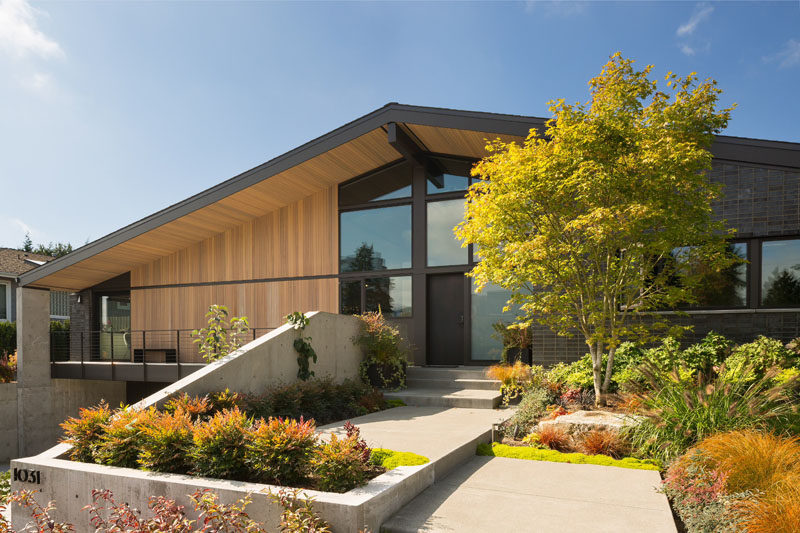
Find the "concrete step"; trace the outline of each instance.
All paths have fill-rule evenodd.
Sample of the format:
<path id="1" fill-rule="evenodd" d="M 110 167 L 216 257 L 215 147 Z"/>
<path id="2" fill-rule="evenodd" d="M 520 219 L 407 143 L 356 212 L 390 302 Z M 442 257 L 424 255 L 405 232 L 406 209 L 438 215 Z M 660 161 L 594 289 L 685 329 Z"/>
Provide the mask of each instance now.
<path id="1" fill-rule="evenodd" d="M 422 406 L 492 409 L 500 405 L 501 397 L 500 391 L 490 390 L 479 390 L 443 388 L 413 388 L 395 392 L 385 392 L 384 397 L 388 399 L 400 399 L 408 406 Z"/>
<path id="2" fill-rule="evenodd" d="M 486 379 L 485 374 L 485 369 L 481 367 L 433 367 L 411 366 L 407 368 L 407 377 L 418 379 Z"/>
<path id="3" fill-rule="evenodd" d="M 447 378 L 424 379 L 422 378 L 407 378 L 407 386 L 411 389 L 421 388 L 426 389 L 460 389 L 483 390 L 500 390 L 501 382 L 497 380 L 483 379 L 459 378 L 453 379 Z"/>

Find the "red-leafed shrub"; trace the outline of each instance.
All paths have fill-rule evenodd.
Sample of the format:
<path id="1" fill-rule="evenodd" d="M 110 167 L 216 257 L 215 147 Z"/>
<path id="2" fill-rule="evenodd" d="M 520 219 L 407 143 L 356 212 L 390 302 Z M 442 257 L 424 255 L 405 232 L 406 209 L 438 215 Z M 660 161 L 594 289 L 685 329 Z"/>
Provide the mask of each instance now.
<path id="1" fill-rule="evenodd" d="M 368 474 L 372 469 L 369 461 L 371 451 L 364 440 L 360 436 L 360 430 L 348 422 L 345 426 L 347 437 L 340 439 L 334 434 L 330 434 L 330 441 L 323 444 L 317 448 L 312 463 L 317 479 L 319 490 L 337 492 L 345 492 L 366 482 Z"/>
<path id="2" fill-rule="evenodd" d="M 292 486 L 306 478 L 309 473 L 311 456 L 317 443 L 314 421 L 310 421 L 276 418 L 271 418 L 266 421 L 262 419 L 253 432 L 246 456 L 248 464 L 260 481 L 271 483 Z"/>
<path id="3" fill-rule="evenodd" d="M 237 408 L 216 413 L 213 417 L 196 425 L 193 437 L 193 446 L 190 453 L 192 464 L 192 472 L 197 475 L 236 480 L 247 480 L 250 476 L 250 470 L 246 462 L 246 451 L 252 440 L 252 420 Z"/>
<path id="4" fill-rule="evenodd" d="M 16 379 L 17 365 L 17 357 L 16 352 L 5 355 L 0 355 L 0 383 L 8 383 L 12 382 Z"/>
<path id="5" fill-rule="evenodd" d="M 588 455 L 596 455 L 600 454 L 610 456 L 614 458 L 619 459 L 627 455 L 630 451 L 630 446 L 627 440 L 617 431 L 596 429 L 588 431 L 580 436 L 580 442 L 578 447 L 580 451 Z"/>
<path id="6" fill-rule="evenodd" d="M 571 450 L 572 440 L 567 431 L 561 428 L 546 425 L 539 430 L 539 442 L 543 445 L 551 449 L 563 452 Z"/>
<path id="7" fill-rule="evenodd" d="M 139 465 L 146 469 L 160 472 L 181 473 L 187 473 L 191 468 L 189 453 L 193 443 L 193 432 L 194 428 L 190 414 L 181 408 L 170 413 L 163 413 L 153 417 L 142 427 L 142 431 L 140 444 Z"/>
<path id="8" fill-rule="evenodd" d="M 106 402 L 101 402 L 98 406 L 80 409 L 78 417 L 72 417 L 59 425 L 64 431 L 64 436 L 60 441 L 71 445 L 70 457 L 73 461 L 94 462 L 94 452 L 99 444 L 100 438 L 103 433 L 103 427 L 108 421 L 112 414 Z"/>

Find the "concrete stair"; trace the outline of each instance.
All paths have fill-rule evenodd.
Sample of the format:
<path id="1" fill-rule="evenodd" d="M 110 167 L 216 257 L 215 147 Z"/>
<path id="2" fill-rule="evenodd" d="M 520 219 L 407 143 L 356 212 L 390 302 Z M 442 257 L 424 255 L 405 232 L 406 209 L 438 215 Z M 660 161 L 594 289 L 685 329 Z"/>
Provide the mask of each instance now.
<path id="1" fill-rule="evenodd" d="M 450 368 L 436 367 L 415 367 L 408 367 L 407 380 L 407 389 L 401 391 L 384 393 L 385 398 L 398 399 L 411 406 L 425 406 L 492 409 L 499 405 L 501 398 L 499 381 L 487 379 L 482 368 L 457 367 Z"/>

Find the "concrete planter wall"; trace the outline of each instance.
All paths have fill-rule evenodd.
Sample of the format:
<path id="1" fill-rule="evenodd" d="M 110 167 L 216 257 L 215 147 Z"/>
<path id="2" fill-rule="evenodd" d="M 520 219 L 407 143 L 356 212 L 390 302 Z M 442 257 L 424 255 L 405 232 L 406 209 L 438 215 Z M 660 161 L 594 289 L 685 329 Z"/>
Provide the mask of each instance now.
<path id="1" fill-rule="evenodd" d="M 17 382 L 0 384 L 0 463 L 4 463 L 18 456 L 18 441 L 17 424 L 18 414 L 17 391 Z"/>
<path id="2" fill-rule="evenodd" d="M 262 492 L 277 488 L 264 485 L 159 473 L 73 462 L 65 459 L 69 446 L 59 444 L 37 456 L 13 461 L 10 466 L 20 475 L 12 479 L 12 489 L 34 488 L 42 491 L 40 502 L 55 501 L 57 519 L 74 523 L 79 531 L 90 530 L 88 515 L 80 509 L 90 502 L 91 489 L 111 489 L 119 502 L 126 502 L 141 510 L 147 510 L 148 497 L 163 494 L 192 509 L 188 496 L 198 488 L 210 488 L 219 494 L 221 502 L 232 503 L 249 493 L 253 493 L 253 502 L 248 510 L 252 517 L 274 529 L 278 525 L 281 509 Z M 162 405 L 172 394 L 186 392 L 192 396 L 227 389 L 237 392 L 260 393 L 270 386 L 297 381 L 298 359 L 292 343 L 300 334 L 287 324 L 257 339 L 222 359 L 214 362 L 135 404 L 136 409 Z M 401 467 L 376 478 L 367 485 L 344 494 L 304 491 L 316 499 L 315 508 L 339 531 L 356 531 L 366 525 L 375 528 L 386 518 L 433 481 L 434 471 L 432 464 L 416 467 Z M 320 312 L 308 313 L 309 323 L 302 335 L 313 338 L 311 343 L 318 355 L 318 363 L 309 365 L 317 377 L 329 377 L 338 382 L 348 379 L 357 379 L 362 354 L 352 341 L 361 325 L 356 317 Z M 12 519 L 17 528 L 25 525 L 28 515 L 16 506 L 12 508 Z"/>
<path id="3" fill-rule="evenodd" d="M 269 496 L 270 492 L 276 493 L 281 488 L 269 485 L 148 472 L 133 469 L 110 467 L 39 456 L 13 462 L 12 466 L 21 478 L 26 477 L 28 482 L 12 481 L 12 489 L 38 489 L 37 500 L 41 503 L 55 501 L 57 508 L 53 515 L 56 520 L 74 524 L 77 531 L 92 531 L 88 513 L 80 509 L 91 502 L 91 489 L 108 489 L 113 491 L 116 502 L 125 502 L 149 516 L 147 504 L 151 495 L 162 495 L 175 500 L 186 507 L 187 515 L 196 519 L 189 495 L 199 489 L 212 489 L 223 503 L 232 503 L 250 494 L 252 501 L 246 511 L 255 520 L 264 523 L 269 531 L 278 531 L 282 509 Z M 302 495 L 314 498 L 314 509 L 338 532 L 354 532 L 367 526 L 376 532 L 381 523 L 433 482 L 434 468 L 432 464 L 411 467 L 399 467 L 372 480 L 366 485 L 343 494 L 305 490 Z M 12 509 L 12 520 L 15 528 L 20 532 L 30 517 L 15 505 Z"/>

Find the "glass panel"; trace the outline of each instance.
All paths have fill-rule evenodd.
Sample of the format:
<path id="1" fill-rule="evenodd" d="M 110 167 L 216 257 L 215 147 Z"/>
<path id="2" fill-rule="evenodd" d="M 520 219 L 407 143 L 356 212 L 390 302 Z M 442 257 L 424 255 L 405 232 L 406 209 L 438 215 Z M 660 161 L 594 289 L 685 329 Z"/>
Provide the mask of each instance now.
<path id="1" fill-rule="evenodd" d="M 487 285 L 480 293 L 476 292 L 474 279 L 472 285 L 471 310 L 471 356 L 473 360 L 489 360 L 496 361 L 501 359 L 502 349 L 502 342 L 492 337 L 494 331 L 492 325 L 500 320 L 506 323 L 512 323 L 514 318 L 512 311 L 504 314 L 502 310 L 510 296 L 510 292 L 495 285 Z"/>
<path id="2" fill-rule="evenodd" d="M 130 358 L 130 335 L 125 333 L 130 331 L 131 319 L 131 310 L 130 297 L 127 293 L 123 295 L 103 295 L 99 297 L 100 317 L 99 315 L 101 330 L 98 343 L 100 359 L 121 359 L 126 360 Z"/>
<path id="3" fill-rule="evenodd" d="M 339 206 L 355 205 L 382 200 L 405 198 L 410 198 L 412 177 L 411 166 L 405 162 L 339 187 Z"/>
<path id="4" fill-rule="evenodd" d="M 408 205 L 340 213 L 340 272 L 385 270 L 411 267 L 411 206 Z"/>
<path id="5" fill-rule="evenodd" d="M 433 194 L 466 190 L 470 183 L 469 177 L 472 163 L 468 162 L 443 158 L 434 158 L 436 165 L 442 172 L 440 175 L 428 177 L 427 184 L 427 194 Z"/>
<path id="6" fill-rule="evenodd" d="M 427 266 L 455 265 L 466 264 L 468 256 L 468 250 L 461 247 L 461 242 L 457 240 L 453 232 L 454 227 L 463 220 L 465 200 L 460 199 L 435 202 L 428 202 L 427 207 Z"/>
<path id="7" fill-rule="evenodd" d="M 469 187 L 469 178 L 450 174 L 444 174 L 437 176 L 429 177 L 427 181 L 427 194 L 436 194 L 445 192 L 464 191 Z"/>
<path id="8" fill-rule="evenodd" d="M 762 282 L 761 305 L 768 307 L 794 307 L 800 305 L 800 240 L 781 240 L 779 241 L 766 241 L 762 243 Z"/>
<path id="9" fill-rule="evenodd" d="M 0 283 L 0 320 L 8 320 L 8 295 L 9 289 L 7 284 Z"/>
<path id="10" fill-rule="evenodd" d="M 388 318 L 410 317 L 412 313 L 411 276 L 376 278 L 366 280 L 366 311 L 376 311 L 380 308 L 381 312 Z"/>
<path id="11" fill-rule="evenodd" d="M 745 307 L 747 302 L 747 263 L 739 263 L 722 271 L 713 271 L 702 264 L 690 265 L 692 273 L 700 275 L 700 281 L 696 291 L 697 303 L 691 307 L 705 307 L 736 308 Z M 726 246 L 728 251 L 743 260 L 747 260 L 747 243 L 730 243 Z M 687 256 L 691 247 L 679 247 L 672 252 L 678 262 L 685 262 L 689 260 Z"/>
<path id="12" fill-rule="evenodd" d="M 361 280 L 356 281 L 341 281 L 340 286 L 340 313 L 349 315 L 356 314 L 361 314 Z"/>

